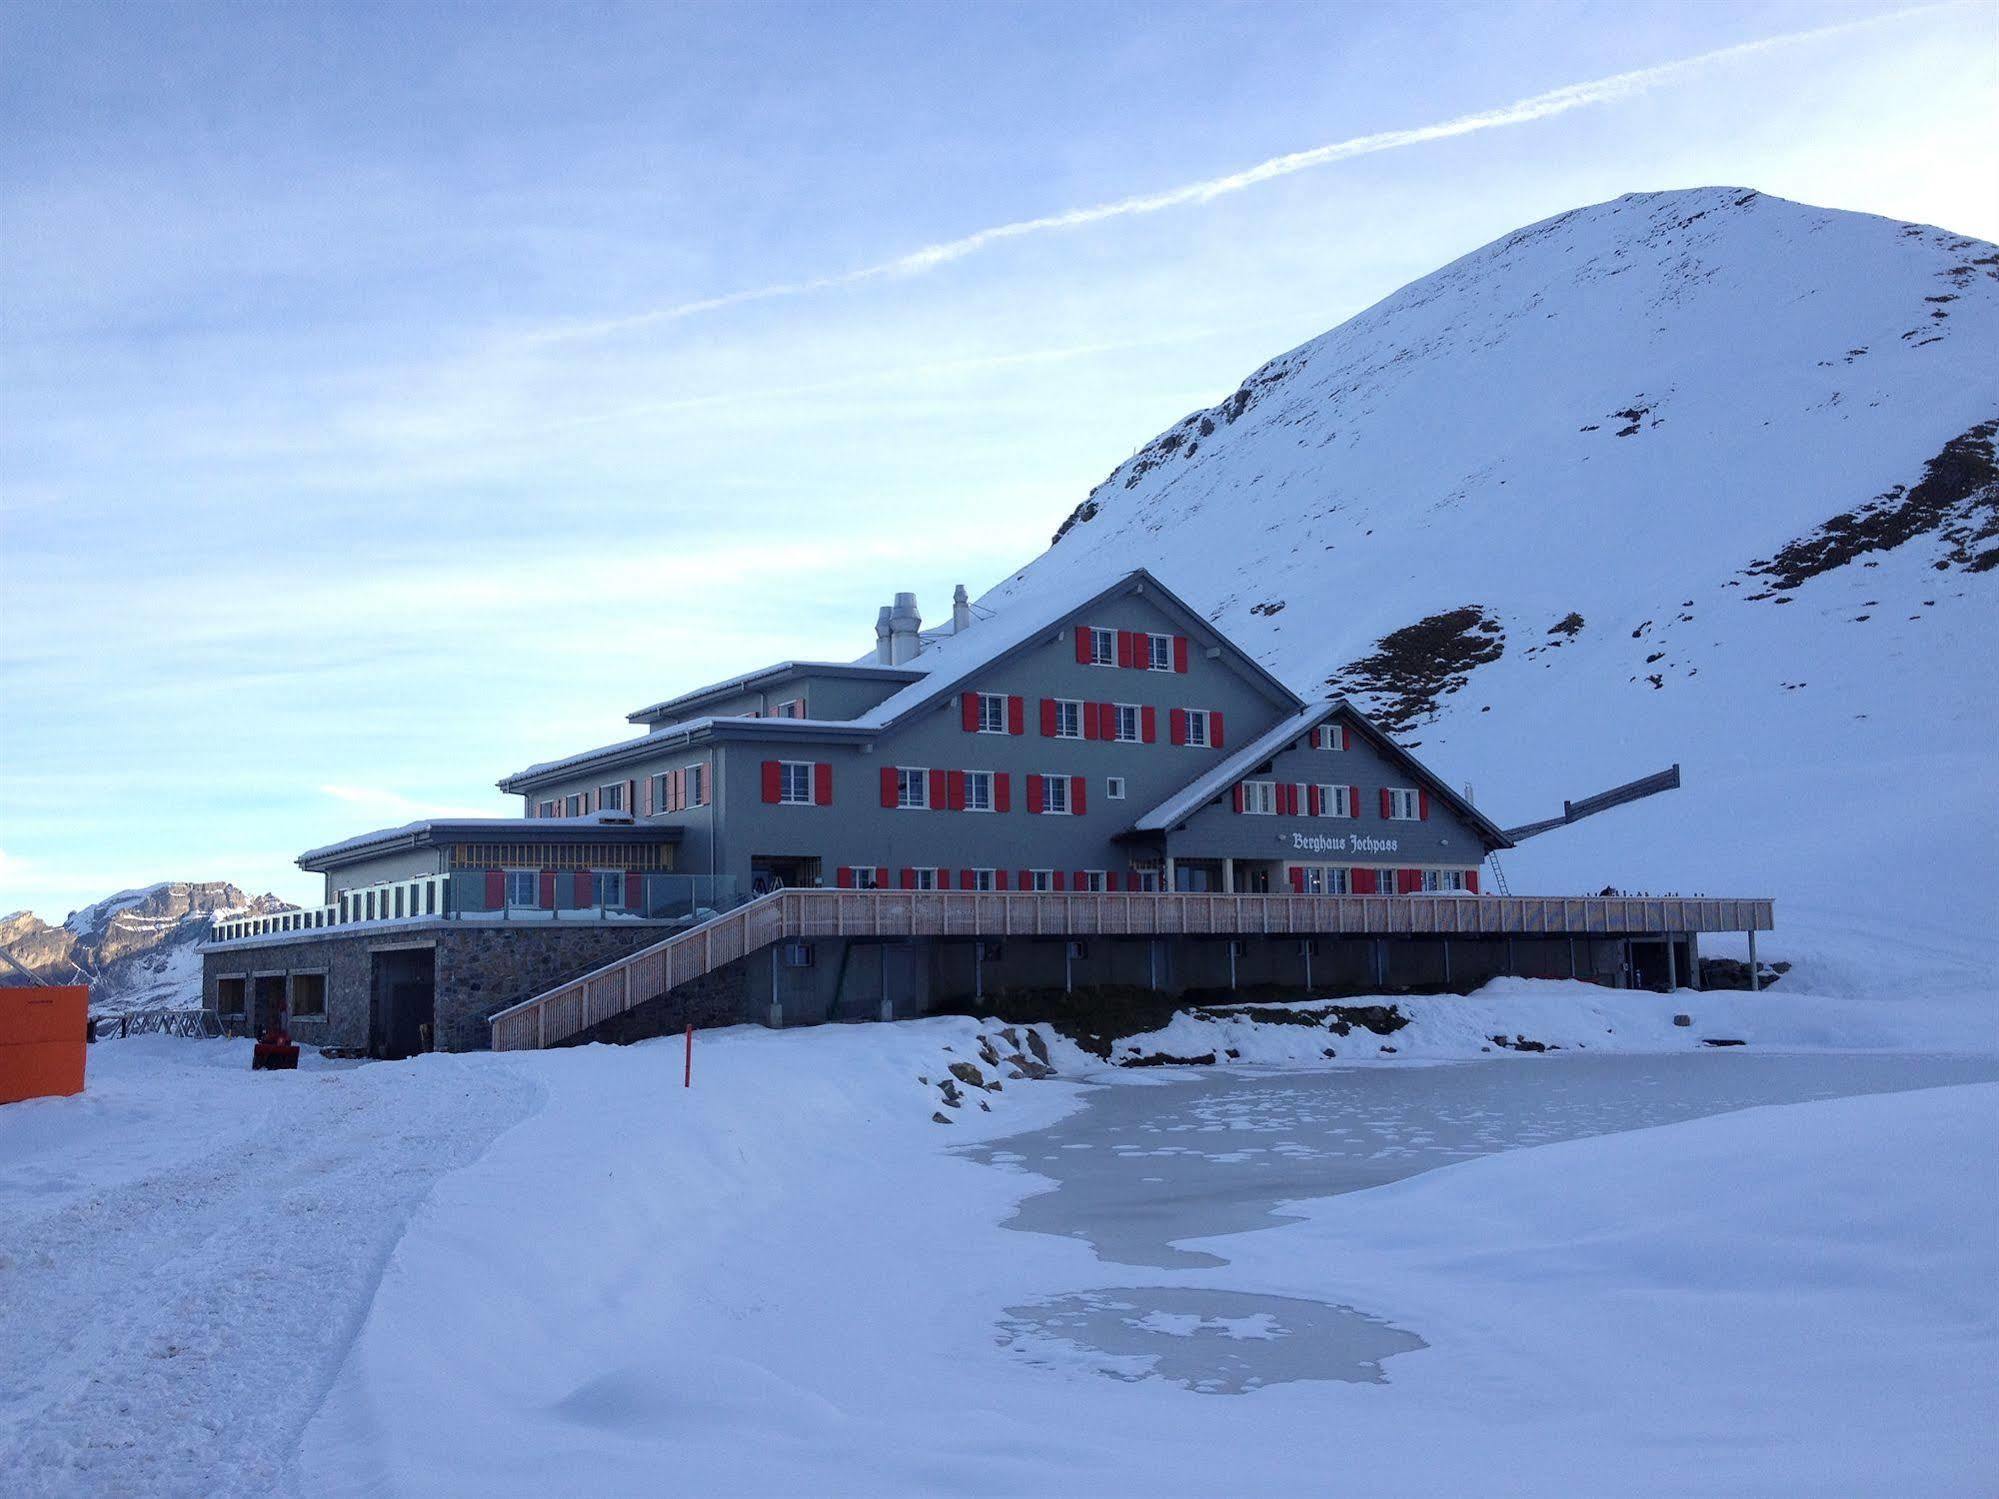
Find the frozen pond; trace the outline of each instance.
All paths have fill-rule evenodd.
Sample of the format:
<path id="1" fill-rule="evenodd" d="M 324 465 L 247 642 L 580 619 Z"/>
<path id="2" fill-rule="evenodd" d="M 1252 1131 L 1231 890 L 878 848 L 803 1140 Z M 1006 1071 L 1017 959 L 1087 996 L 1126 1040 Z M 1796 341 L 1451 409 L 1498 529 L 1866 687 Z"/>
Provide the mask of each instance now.
<path id="1" fill-rule="evenodd" d="M 1023 1202 L 1007 1227 L 1086 1239 L 1104 1262 L 1166 1270 L 1212 1270 L 1229 1262 L 1216 1254 L 1177 1247 L 1179 1241 L 1282 1226 L 1279 1203 L 1361 1190 L 1484 1154 L 1659 1125 L 1757 1106 L 1999 1079 L 1999 1063 L 1989 1058 L 1836 1054 L 1765 1055 L 1719 1051 L 1658 1056 L 1533 1056 L 1451 1064 L 1334 1067 L 1315 1073 L 1206 1069 L 1155 1085 L 1104 1085 L 1082 1111 L 1047 1129 L 966 1149 L 977 1158 L 1051 1178 L 1055 1186 Z M 1380 1380 L 1380 1359 L 1424 1346 L 1419 1335 L 1350 1308 L 1194 1286 L 1119 1286 L 1081 1290 L 1006 1310 L 999 1341 L 1036 1364 L 1079 1364 L 1117 1378 L 1160 1377 L 1203 1392 L 1232 1393 L 1294 1378 Z"/>

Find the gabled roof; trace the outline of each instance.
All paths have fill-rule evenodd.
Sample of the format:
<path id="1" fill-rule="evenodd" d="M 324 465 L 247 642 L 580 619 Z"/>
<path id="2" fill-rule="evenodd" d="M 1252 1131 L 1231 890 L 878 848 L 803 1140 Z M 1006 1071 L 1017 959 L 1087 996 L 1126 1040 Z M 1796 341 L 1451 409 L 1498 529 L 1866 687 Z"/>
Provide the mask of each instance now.
<path id="1" fill-rule="evenodd" d="M 1292 709 L 1305 702 L 1145 569 L 1136 569 L 1114 581 L 1021 600 L 960 633 L 929 637 L 921 654 L 899 667 L 852 668 L 870 674 L 899 671 L 909 678 L 905 686 L 867 712 L 845 720 L 703 717 L 670 724 L 646 734 L 528 767 L 497 782 L 503 793 L 525 793 L 558 774 L 596 767 L 609 767 L 706 738 L 780 739 L 797 738 L 820 742 L 869 739 L 918 713 L 1110 599 L 1136 592 L 1154 600 L 1191 635 L 1209 642 L 1275 701 Z M 719 689 L 702 689 L 701 697 Z"/>
<path id="2" fill-rule="evenodd" d="M 1214 766 L 1134 821 L 1132 833 L 1155 833 L 1170 830 L 1223 794 L 1258 765 L 1321 724 L 1339 715 L 1348 719 L 1377 750 L 1402 767 L 1474 828 L 1491 849 L 1513 846 L 1507 835 L 1446 783 L 1341 696 L 1307 705 Z"/>
<path id="3" fill-rule="evenodd" d="M 653 723 L 708 701 L 733 696 L 771 682 L 810 677 L 869 679 L 901 684 L 921 679 L 925 669 L 910 665 L 893 666 L 876 662 L 821 662 L 789 660 L 690 691 L 628 714 L 627 721 L 635 723 Z"/>
<path id="4" fill-rule="evenodd" d="M 591 814 L 583 816 L 556 818 L 487 818 L 423 819 L 392 828 L 376 830 L 303 852 L 294 862 L 303 870 L 319 872 L 404 849 L 471 840 L 547 841 L 678 842 L 685 832 L 677 826 L 638 820 L 615 814 Z"/>

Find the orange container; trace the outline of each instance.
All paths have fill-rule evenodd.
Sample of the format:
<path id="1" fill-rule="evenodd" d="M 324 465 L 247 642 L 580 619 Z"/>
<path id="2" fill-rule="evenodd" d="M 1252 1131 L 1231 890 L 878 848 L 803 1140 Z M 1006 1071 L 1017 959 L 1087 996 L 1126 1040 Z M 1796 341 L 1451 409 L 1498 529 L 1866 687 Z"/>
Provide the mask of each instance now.
<path id="1" fill-rule="evenodd" d="M 83 1090 L 88 1018 L 89 988 L 82 986 L 0 988 L 0 1104 L 38 1097 L 73 1095 Z"/>

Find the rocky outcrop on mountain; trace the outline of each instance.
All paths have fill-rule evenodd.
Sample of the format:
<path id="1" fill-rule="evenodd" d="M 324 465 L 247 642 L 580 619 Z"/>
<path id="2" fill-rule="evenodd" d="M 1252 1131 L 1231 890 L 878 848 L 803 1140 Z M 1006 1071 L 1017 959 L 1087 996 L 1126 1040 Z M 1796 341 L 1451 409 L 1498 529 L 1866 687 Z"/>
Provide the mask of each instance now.
<path id="1" fill-rule="evenodd" d="M 0 918 L 0 952 L 45 983 L 91 985 L 93 1009 L 108 1012 L 158 1005 L 198 1004 L 200 963 L 196 949 L 219 915 L 274 912 L 293 908 L 270 894 L 252 897 L 227 882 L 163 882 L 119 893 L 70 914 L 60 926 L 52 926 L 28 911 Z M 10 968 L 6 981 L 20 982 L 20 974 Z"/>

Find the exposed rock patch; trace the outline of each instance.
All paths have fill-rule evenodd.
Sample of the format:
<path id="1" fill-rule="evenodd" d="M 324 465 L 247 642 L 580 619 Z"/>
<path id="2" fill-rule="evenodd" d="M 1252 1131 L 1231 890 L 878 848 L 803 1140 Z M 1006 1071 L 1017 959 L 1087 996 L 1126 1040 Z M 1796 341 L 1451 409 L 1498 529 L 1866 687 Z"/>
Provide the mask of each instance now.
<path id="1" fill-rule="evenodd" d="M 1379 639 L 1374 653 L 1345 667 L 1325 679 L 1325 685 L 1340 693 L 1366 700 L 1371 714 L 1393 734 L 1435 714 L 1440 700 L 1464 688 L 1475 668 L 1500 659 L 1505 649 L 1504 627 L 1481 606 L 1469 604 L 1425 618 Z"/>

